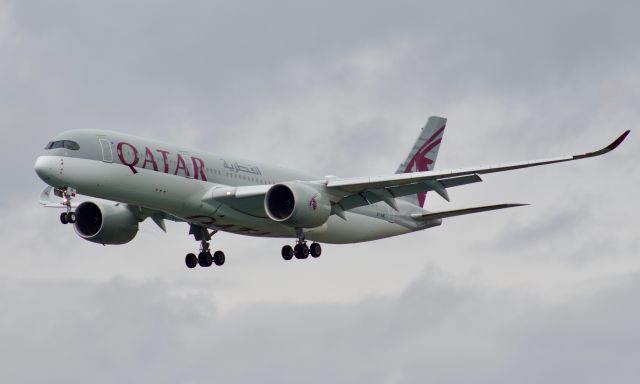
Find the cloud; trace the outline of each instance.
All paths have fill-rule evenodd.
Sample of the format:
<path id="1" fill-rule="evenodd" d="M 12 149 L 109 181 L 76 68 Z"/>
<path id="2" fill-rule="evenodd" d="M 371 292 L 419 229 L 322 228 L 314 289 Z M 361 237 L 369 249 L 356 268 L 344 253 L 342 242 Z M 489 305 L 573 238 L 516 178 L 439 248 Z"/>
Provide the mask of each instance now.
<path id="1" fill-rule="evenodd" d="M 373 297 L 350 305 L 325 303 L 290 304 L 258 303 L 221 314 L 205 292 L 179 294 L 179 287 L 156 281 L 135 283 L 120 277 L 100 284 L 83 281 L 47 282 L 20 281 L 2 284 L 0 303 L 6 312 L 1 321 L 0 334 L 3 340 L 0 376 L 6 382 L 59 382 L 78 381 L 111 382 L 121 380 L 169 382 L 253 381 L 257 378 L 269 382 L 363 382 L 367 381 L 408 383 L 430 381 L 452 383 L 472 380 L 476 382 L 564 382 L 569 381 L 600 382 L 604 377 L 620 383 L 635 382 L 638 351 L 635 330 L 640 314 L 635 296 L 640 280 L 637 275 L 627 276 L 593 294 L 581 295 L 568 305 L 554 305 L 517 294 L 460 283 L 432 268 L 399 295 Z"/>
<path id="2" fill-rule="evenodd" d="M 431 195 L 427 208 L 435 210 L 504 202 L 529 202 L 530 207 L 447 220 L 441 228 L 376 242 L 343 246 L 326 245 L 321 259 L 286 263 L 278 255 L 284 240 L 244 238 L 219 232 L 212 245 L 229 256 L 225 268 L 189 271 L 183 267 L 183 255 L 198 248 L 184 225 L 170 223 L 168 235 L 146 222 L 134 242 L 120 247 L 103 247 L 80 240 L 69 226 L 59 226 L 56 212 L 36 206 L 42 184 L 32 171 L 34 160 L 51 136 L 72 127 L 111 129 L 307 170 L 315 175 L 366 175 L 392 172 L 401 161 L 430 113 L 450 118 L 437 165 L 441 169 L 575 153 L 598 148 L 639 121 L 640 88 L 637 3 L 492 1 L 480 3 L 400 2 L 245 2 L 71 1 L 0 1 L 0 136 L 4 186 L 0 209 L 0 303 L 7 313 L 0 318 L 2 381 L 132 381 L 199 382 L 208 379 L 255 381 L 256 377 L 277 381 L 400 382 L 600 381 L 606 375 L 620 382 L 633 381 L 637 314 L 632 294 L 638 283 L 640 242 L 635 221 L 639 142 L 633 133 L 615 153 L 593 160 L 484 177 L 484 183 L 451 189 L 452 204 Z"/>
<path id="3" fill-rule="evenodd" d="M 151 225 L 131 244 L 117 251 L 123 258 L 110 258 L 111 248 L 100 249 L 76 239 L 70 229 L 57 226 L 54 212 L 31 209 L 42 184 L 32 172 L 33 161 L 50 136 L 64 129 L 92 127 L 120 130 L 307 170 L 315 174 L 357 175 L 390 173 L 404 157 L 426 117 L 432 113 L 451 117 L 437 166 L 443 168 L 547 156 L 595 148 L 631 126 L 640 118 L 633 100 L 638 99 L 637 44 L 637 26 L 627 3 L 604 8 L 595 2 L 540 5 L 496 1 L 480 5 L 405 2 L 373 5 L 362 2 L 294 5 L 277 2 L 269 5 L 193 2 L 177 6 L 170 3 L 68 2 L 6 2 L 2 5 L 0 118 L 2 141 L 8 144 L 0 155 L 10 185 L 2 201 L 4 250 L 28 255 L 8 262 L 7 275 L 41 274 L 72 277 L 77 271 L 105 279 L 127 266 L 127 273 L 168 276 L 194 244 L 178 226 L 167 237 L 156 233 Z M 639 145 L 632 135 L 618 151 L 604 158 L 486 178 L 484 183 L 450 191 L 455 203 L 444 205 L 437 197 L 429 199 L 429 209 L 507 201 L 530 202 L 534 206 L 512 213 L 488 214 L 449 220 L 444 227 L 419 234 L 336 250 L 334 254 L 353 256 L 330 265 L 346 270 L 339 286 L 360 295 L 388 284 L 385 293 L 401 290 L 425 261 L 424 250 L 447 269 L 474 275 L 473 270 L 499 271 L 535 283 L 536 273 L 522 274 L 519 263 L 533 255 L 559 255 L 560 266 L 574 266 L 577 252 L 604 253 L 612 260 L 604 270 L 614 273 L 639 267 L 632 257 L 638 248 L 632 216 L 634 181 L 639 177 L 634 156 Z M 277 256 L 281 241 L 253 239 L 242 243 L 220 234 L 220 247 L 232 254 Z M 401 264 L 392 266 L 393 277 L 379 284 L 385 274 L 374 266 L 387 264 L 388 249 L 403 255 Z M 360 291 L 347 277 L 363 263 L 373 265 Z M 579 206 L 591 213 L 590 220 L 563 221 L 582 196 Z M 512 237 L 530 239 L 516 256 L 501 245 Z M 544 228 L 556 228 L 554 241 L 532 240 L 528 232 L 551 233 Z M 243 269 L 269 262 L 275 275 L 283 266 L 267 258 L 241 264 Z M 600 259 L 591 257 L 583 266 L 594 273 L 603 270 Z M 54 254 L 46 268 L 37 268 L 36 256 Z M 508 278 L 487 271 L 489 280 L 504 283 Z M 262 283 L 263 274 L 257 266 L 251 277 Z M 147 262 L 141 255 L 171 255 Z M 489 244 L 480 252 L 474 244 Z"/>

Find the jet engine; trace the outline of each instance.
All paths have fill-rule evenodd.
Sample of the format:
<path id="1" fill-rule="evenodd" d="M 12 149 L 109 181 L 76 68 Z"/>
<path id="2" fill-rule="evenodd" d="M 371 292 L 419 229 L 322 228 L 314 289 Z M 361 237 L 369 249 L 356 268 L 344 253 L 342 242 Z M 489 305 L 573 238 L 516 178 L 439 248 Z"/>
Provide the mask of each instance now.
<path id="1" fill-rule="evenodd" d="M 80 204 L 75 210 L 76 216 L 76 221 L 74 225 L 74 229 L 79 236 L 86 240 L 104 245 L 109 244 L 113 245 L 118 244 L 124 244 L 130 241 L 137 235 L 139 220 L 127 206 L 123 204 L 87 201 Z"/>
<path id="2" fill-rule="evenodd" d="M 327 195 L 322 193 L 319 186 L 298 182 L 290 182 L 288 183 L 276 184 L 269 189 L 265 196 L 265 210 L 270 219 L 295 228 L 312 228 L 320 226 L 327 221 L 331 213 L 331 203 Z"/>

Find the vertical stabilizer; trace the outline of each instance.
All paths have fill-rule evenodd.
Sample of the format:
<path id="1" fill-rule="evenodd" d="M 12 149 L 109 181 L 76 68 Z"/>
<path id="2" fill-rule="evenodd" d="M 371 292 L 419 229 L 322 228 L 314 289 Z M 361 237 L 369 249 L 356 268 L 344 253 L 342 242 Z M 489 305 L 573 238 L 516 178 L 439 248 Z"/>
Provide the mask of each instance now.
<path id="1" fill-rule="evenodd" d="M 423 127 L 419 136 L 404 162 L 402 162 L 396 172 L 397 174 L 427 171 L 433 170 L 446 125 L 446 119 L 441 117 L 433 116 L 428 119 L 425 126 Z M 400 197 L 398 198 L 403 199 L 423 208 L 426 196 L 426 192 L 421 192 L 415 195 Z"/>

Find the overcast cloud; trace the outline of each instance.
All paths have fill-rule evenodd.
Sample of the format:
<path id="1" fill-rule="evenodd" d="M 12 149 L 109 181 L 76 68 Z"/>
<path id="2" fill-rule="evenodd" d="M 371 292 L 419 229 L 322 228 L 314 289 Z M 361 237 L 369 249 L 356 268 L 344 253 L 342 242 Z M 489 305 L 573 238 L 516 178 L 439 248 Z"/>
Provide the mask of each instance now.
<path id="1" fill-rule="evenodd" d="M 169 224 L 167 235 L 150 223 L 143 223 L 138 237 L 128 245 L 103 247 L 83 241 L 58 223 L 57 212 L 40 208 L 36 199 L 44 186 L 32 170 L 35 159 L 50 137 L 69 128 L 96 128 L 117 130 L 307 170 L 314 174 L 356 175 L 385 174 L 395 171 L 430 114 L 449 117 L 437 169 L 554 156 L 599 148 L 640 122 L 640 6 L 634 1 L 475 2 L 261 1 L 0 1 L 0 133 L 5 195 L 0 204 L 0 381 L 5 382 L 300 382 L 388 383 L 637 382 L 640 368 L 640 303 L 640 238 L 637 224 L 640 144 L 635 130 L 618 150 L 602 158 L 484 177 L 483 183 L 450 190 L 451 204 L 434 195 L 426 198 L 429 210 L 505 202 L 532 203 L 527 207 L 450 219 L 442 227 L 373 243 L 324 247 L 321 259 L 285 263 L 278 254 L 283 241 L 216 234 L 212 247 L 225 250 L 228 263 L 222 268 L 186 270 L 183 255 L 197 248 L 185 225 Z"/>

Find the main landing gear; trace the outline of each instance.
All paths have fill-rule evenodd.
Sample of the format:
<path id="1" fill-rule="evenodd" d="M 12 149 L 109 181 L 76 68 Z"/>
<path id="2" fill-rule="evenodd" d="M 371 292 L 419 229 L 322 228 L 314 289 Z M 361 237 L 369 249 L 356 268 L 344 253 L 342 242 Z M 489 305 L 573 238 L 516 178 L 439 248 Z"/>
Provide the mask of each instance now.
<path id="1" fill-rule="evenodd" d="M 298 259 L 306 259 L 310 255 L 314 258 L 318 258 L 321 254 L 322 250 L 320 244 L 313 242 L 311 246 L 307 246 L 303 233 L 300 230 L 298 234 L 298 239 L 296 244 L 293 248 L 289 245 L 283 246 L 281 253 L 284 260 L 291 260 L 294 256 Z"/>
<path id="2" fill-rule="evenodd" d="M 209 267 L 213 264 L 221 267 L 225 262 L 225 255 L 221 250 L 216 251 L 212 254 L 210 250 L 210 239 L 217 231 L 210 232 L 205 228 L 192 225 L 190 230 L 190 234 L 194 235 L 195 239 L 201 242 L 200 251 L 197 256 L 193 253 L 186 254 L 185 263 L 188 268 L 194 268 L 198 265 L 202 267 Z"/>
<path id="3" fill-rule="evenodd" d="M 72 211 L 71 202 L 72 198 L 76 196 L 76 190 L 68 187 L 61 190 L 56 189 L 54 193 L 59 194 L 63 199 L 62 205 L 66 206 L 66 212 L 60 213 L 60 220 L 62 224 L 72 224 L 76 222 L 76 214 Z"/>

